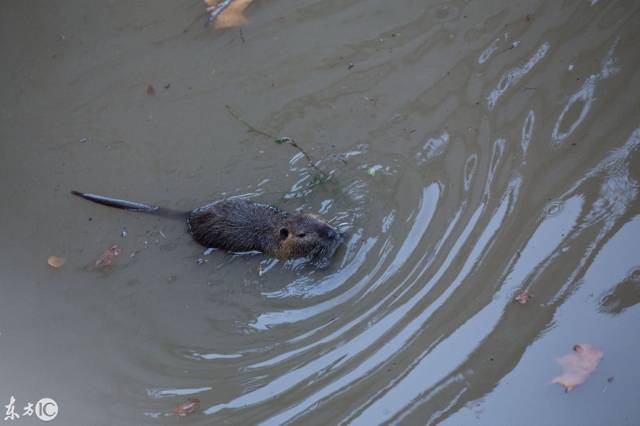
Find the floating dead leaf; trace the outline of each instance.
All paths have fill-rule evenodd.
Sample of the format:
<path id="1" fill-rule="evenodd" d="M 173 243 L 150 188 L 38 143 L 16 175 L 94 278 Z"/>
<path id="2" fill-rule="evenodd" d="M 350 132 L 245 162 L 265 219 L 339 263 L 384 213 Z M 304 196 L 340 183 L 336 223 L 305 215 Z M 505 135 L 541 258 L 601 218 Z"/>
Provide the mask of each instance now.
<path id="1" fill-rule="evenodd" d="M 155 96 L 156 94 L 156 92 L 154 86 L 150 84 L 149 83 L 146 90 L 146 94 L 149 96 Z"/>
<path id="2" fill-rule="evenodd" d="M 555 360 L 563 367 L 563 374 L 554 378 L 551 383 L 558 384 L 564 387 L 567 393 L 577 386 L 584 383 L 597 367 L 603 356 L 602 351 L 588 344 L 578 344 L 573 347 L 574 351 Z"/>
<path id="3" fill-rule="evenodd" d="M 177 405 L 174 410 L 174 414 L 182 417 L 193 414 L 200 408 L 200 400 L 196 398 L 188 398 L 186 402 Z"/>
<path id="4" fill-rule="evenodd" d="M 122 250 L 118 245 L 112 245 L 99 257 L 95 263 L 95 267 L 102 268 L 107 267 L 112 265 L 115 258 L 121 254 Z"/>
<path id="5" fill-rule="evenodd" d="M 50 256 L 47 261 L 47 262 L 51 267 L 55 268 L 59 268 L 65 264 L 66 260 L 66 259 L 62 257 L 56 256 Z"/>
<path id="6" fill-rule="evenodd" d="M 514 301 L 519 303 L 523 305 L 527 303 L 530 300 L 532 296 L 527 292 L 525 291 L 521 291 L 514 299 Z"/>
<path id="7" fill-rule="evenodd" d="M 244 11 L 253 0 L 204 0 L 209 16 L 208 21 L 213 22 L 215 28 L 228 28 L 240 26 L 246 24 L 248 21 L 244 15 Z"/>

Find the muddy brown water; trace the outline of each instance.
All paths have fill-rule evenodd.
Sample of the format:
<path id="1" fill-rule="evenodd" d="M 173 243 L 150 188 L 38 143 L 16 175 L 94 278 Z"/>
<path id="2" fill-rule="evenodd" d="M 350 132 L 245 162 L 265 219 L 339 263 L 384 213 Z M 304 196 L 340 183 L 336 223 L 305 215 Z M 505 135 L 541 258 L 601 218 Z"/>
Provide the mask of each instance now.
<path id="1" fill-rule="evenodd" d="M 205 29 L 200 1 L 73 1 L 4 1 L 0 6 L 0 177 L 2 253 L 0 260 L 0 399 L 4 407 L 14 396 L 18 414 L 27 403 L 51 396 L 60 406 L 55 425 L 264 424 L 630 425 L 639 423 L 640 219 L 640 1 L 591 0 L 540 1 L 292 0 L 255 1 L 247 10 L 250 23 L 241 29 Z M 303 262 L 275 262 L 258 255 L 203 254 L 178 222 L 108 209 L 71 197 L 70 188 L 187 210 L 224 196 L 242 196 L 323 215 L 352 235 L 329 267 L 321 270 Z M 588 381 L 568 394 L 549 381 L 562 372 L 555 360 L 580 342 L 603 349 L 604 358 Z M 294 137 L 332 177 L 327 183 L 306 190 L 313 171 L 297 151 L 250 132 L 230 115 L 226 105 L 255 126 L 275 135 Z M 96 271 L 90 265 L 112 243 L 124 248 L 112 269 Z M 177 420 L 173 407 L 191 397 L 202 401 L 196 414 Z M 513 303 L 513 297 L 524 289 L 534 296 L 526 306 Z M 51 254 L 67 258 L 60 270 L 46 265 Z M 22 416 L 15 424 L 40 424 L 35 417 Z"/>

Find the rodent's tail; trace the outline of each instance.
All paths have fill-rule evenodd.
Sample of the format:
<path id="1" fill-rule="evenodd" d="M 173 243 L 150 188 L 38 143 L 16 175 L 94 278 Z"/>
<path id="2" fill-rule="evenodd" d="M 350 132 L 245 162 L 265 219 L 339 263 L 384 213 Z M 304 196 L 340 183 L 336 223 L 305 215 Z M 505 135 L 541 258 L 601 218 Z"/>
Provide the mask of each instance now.
<path id="1" fill-rule="evenodd" d="M 95 194 L 79 192 L 72 189 L 71 194 L 102 205 L 127 210 L 129 211 L 146 213 L 166 217 L 183 219 L 189 214 L 186 212 L 181 212 L 142 203 L 107 197 Z"/>

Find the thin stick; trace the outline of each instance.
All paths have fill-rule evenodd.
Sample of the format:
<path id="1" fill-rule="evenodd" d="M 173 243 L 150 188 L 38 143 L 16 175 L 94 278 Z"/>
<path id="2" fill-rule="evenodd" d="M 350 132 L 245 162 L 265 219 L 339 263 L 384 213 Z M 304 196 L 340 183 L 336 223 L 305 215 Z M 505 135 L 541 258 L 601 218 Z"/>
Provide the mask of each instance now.
<path id="1" fill-rule="evenodd" d="M 232 117 L 249 129 L 249 131 L 259 134 L 263 136 L 268 137 L 273 139 L 277 139 L 275 136 L 270 134 L 255 127 L 249 123 L 236 113 L 229 105 L 224 105 Z"/>
<path id="2" fill-rule="evenodd" d="M 328 175 L 317 166 L 313 158 L 299 145 L 292 138 L 286 137 L 281 137 L 279 138 L 265 131 L 259 129 L 252 125 L 244 119 L 234 110 L 229 105 L 225 105 L 225 107 L 232 117 L 245 126 L 249 131 L 272 139 L 275 143 L 282 144 L 287 143 L 303 154 L 309 165 L 311 167 L 319 174 L 321 181 L 324 181 L 328 179 Z"/>

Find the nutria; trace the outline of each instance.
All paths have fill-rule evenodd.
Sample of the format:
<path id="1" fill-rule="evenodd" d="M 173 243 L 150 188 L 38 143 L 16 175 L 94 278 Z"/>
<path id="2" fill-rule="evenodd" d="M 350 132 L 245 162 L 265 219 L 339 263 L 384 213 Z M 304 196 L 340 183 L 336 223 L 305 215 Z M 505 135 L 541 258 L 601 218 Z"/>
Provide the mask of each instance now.
<path id="1" fill-rule="evenodd" d="M 188 231 L 197 243 L 207 247 L 233 252 L 259 251 L 282 260 L 305 257 L 312 258 L 315 262 L 325 263 L 333 254 L 345 235 L 315 215 L 298 213 L 292 214 L 270 205 L 258 203 L 238 198 L 218 200 L 189 212 L 180 212 L 146 204 L 105 197 L 94 194 L 71 191 L 72 194 L 103 205 L 133 211 L 186 220 Z"/>

